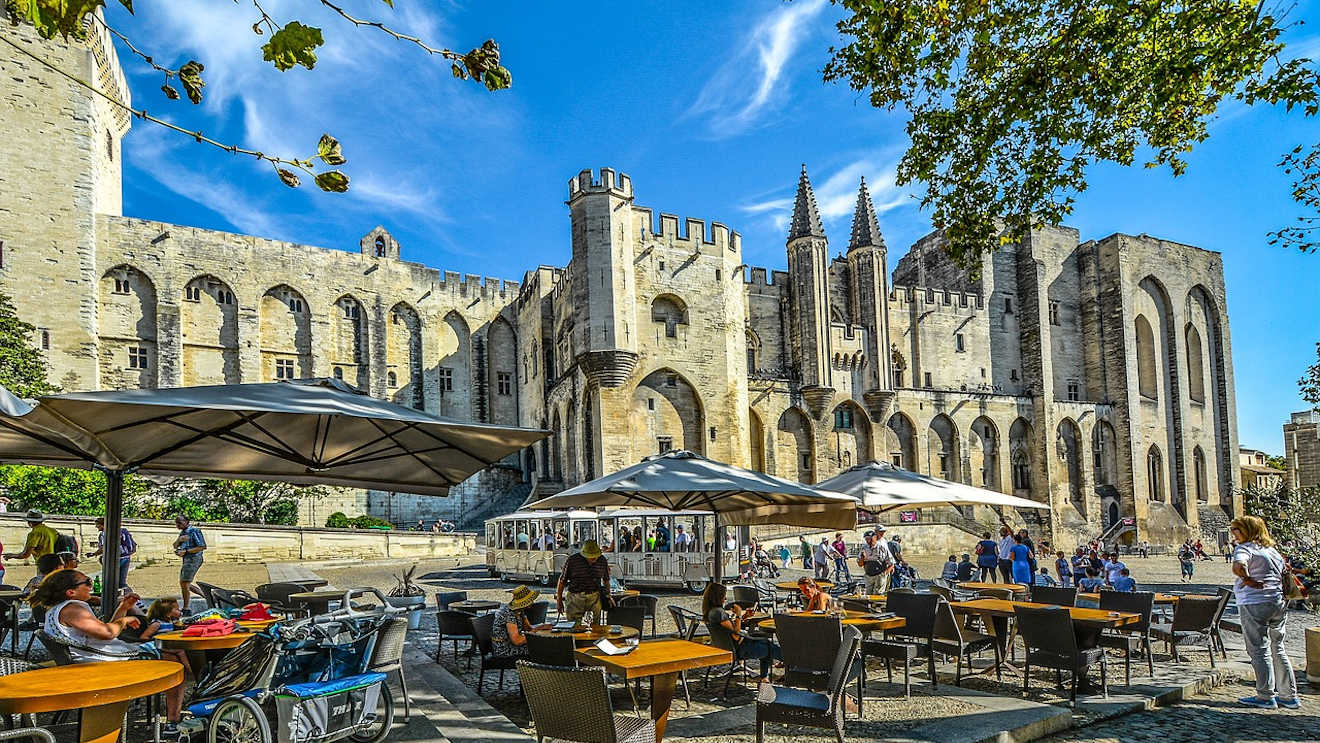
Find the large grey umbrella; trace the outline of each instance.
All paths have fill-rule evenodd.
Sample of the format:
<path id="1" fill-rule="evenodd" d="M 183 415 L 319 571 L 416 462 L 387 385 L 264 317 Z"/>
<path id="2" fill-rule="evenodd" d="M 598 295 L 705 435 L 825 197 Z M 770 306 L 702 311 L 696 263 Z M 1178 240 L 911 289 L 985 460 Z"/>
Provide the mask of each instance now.
<path id="1" fill-rule="evenodd" d="M 283 481 L 304 485 L 331 485 L 441 495 L 472 474 L 547 436 L 547 431 L 452 421 L 369 396 L 337 379 L 309 379 L 273 383 L 72 393 L 42 397 L 33 404 L 0 389 L 0 462 L 103 469 L 108 481 L 105 534 L 120 533 L 123 477 L 125 473 Z M 107 550 L 103 559 L 105 596 L 118 589 L 118 551 Z"/>
<path id="2" fill-rule="evenodd" d="M 851 497 L 715 461 L 687 450 L 676 450 L 648 457 L 639 463 L 528 505 L 531 509 L 563 509 L 571 507 L 644 507 L 675 510 L 706 510 L 714 513 L 717 546 L 719 522 L 729 525 L 781 524 L 828 529 L 850 529 L 855 527 L 857 501 Z M 722 561 L 716 556 L 714 577 L 718 581 Z"/>
<path id="3" fill-rule="evenodd" d="M 862 508 L 876 513 L 902 507 L 923 507 L 979 505 L 1022 508 L 1049 508 L 1048 504 L 917 473 L 882 462 L 871 462 L 855 466 L 819 484 L 819 488 L 846 494 L 858 499 Z"/>

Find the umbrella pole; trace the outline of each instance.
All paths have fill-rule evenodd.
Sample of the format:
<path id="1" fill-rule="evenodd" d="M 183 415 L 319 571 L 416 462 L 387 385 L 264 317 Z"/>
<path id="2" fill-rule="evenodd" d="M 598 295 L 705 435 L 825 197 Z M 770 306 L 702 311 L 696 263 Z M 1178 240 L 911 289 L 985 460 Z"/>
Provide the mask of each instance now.
<path id="1" fill-rule="evenodd" d="M 717 583 L 721 582 L 722 574 L 723 546 L 723 541 L 720 537 L 719 528 L 719 520 L 718 511 L 712 511 L 714 527 L 714 536 L 713 543 L 715 559 L 714 558 L 713 581 Z"/>
<path id="2" fill-rule="evenodd" d="M 120 587 L 120 533 L 122 526 L 123 470 L 108 470 L 104 471 L 107 482 L 107 495 L 106 499 L 102 563 L 102 572 L 101 615 L 108 621 L 114 614 L 118 607 L 118 591 Z"/>

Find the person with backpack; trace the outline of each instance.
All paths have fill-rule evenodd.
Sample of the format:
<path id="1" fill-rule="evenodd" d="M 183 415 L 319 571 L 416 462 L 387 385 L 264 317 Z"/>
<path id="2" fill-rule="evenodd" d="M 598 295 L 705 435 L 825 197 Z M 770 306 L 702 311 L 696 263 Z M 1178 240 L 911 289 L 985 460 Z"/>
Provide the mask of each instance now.
<path id="1" fill-rule="evenodd" d="M 137 546 L 131 534 L 126 527 L 121 527 L 119 545 L 119 569 L 120 579 L 119 586 L 128 588 L 127 577 L 130 569 L 131 557 L 137 550 Z M 98 532 L 97 550 L 86 554 L 87 558 L 98 558 L 105 552 L 105 521 L 104 517 L 98 517 L 95 522 Z"/>
<path id="2" fill-rule="evenodd" d="M 57 542 L 61 536 L 57 531 L 44 523 L 45 519 L 44 515 L 39 511 L 31 510 L 26 515 L 26 520 L 30 529 L 26 537 L 23 552 L 3 555 L 6 560 L 31 558 L 35 560 L 45 555 L 57 552 Z"/>
<path id="3" fill-rule="evenodd" d="M 993 581 L 996 568 L 998 564 L 997 549 L 997 544 L 991 537 L 990 532 L 984 532 L 981 540 L 977 545 L 975 549 L 979 571 L 978 580 L 982 582 Z"/>
<path id="4" fill-rule="evenodd" d="M 1180 563 L 1181 575 L 1182 582 L 1190 581 L 1193 576 L 1195 565 L 1195 556 L 1189 543 L 1184 543 L 1180 548 L 1177 557 Z"/>

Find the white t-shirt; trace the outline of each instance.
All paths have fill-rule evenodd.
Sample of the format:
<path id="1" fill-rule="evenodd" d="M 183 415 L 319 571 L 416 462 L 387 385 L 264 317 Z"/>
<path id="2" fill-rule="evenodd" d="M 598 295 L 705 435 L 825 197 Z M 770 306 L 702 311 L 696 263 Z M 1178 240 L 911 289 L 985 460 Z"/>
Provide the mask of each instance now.
<path id="1" fill-rule="evenodd" d="M 1234 592 L 1238 606 L 1263 603 L 1275 603 L 1282 600 L 1282 574 L 1284 562 L 1279 552 L 1272 547 L 1264 547 L 1254 542 L 1238 544 L 1232 555 L 1232 563 L 1240 563 L 1244 565 L 1249 576 L 1263 584 L 1261 588 L 1246 587 L 1241 578 L 1235 579 Z"/>
<path id="2" fill-rule="evenodd" d="M 1012 560 L 1011 549 L 1016 543 L 1014 539 L 1010 535 L 1000 538 L 997 550 L 999 560 Z"/>
<path id="3" fill-rule="evenodd" d="M 1121 577 L 1121 571 L 1126 568 L 1125 564 L 1118 560 L 1104 562 L 1103 567 L 1106 573 L 1106 577 L 1109 583 L 1113 584 L 1117 579 Z"/>

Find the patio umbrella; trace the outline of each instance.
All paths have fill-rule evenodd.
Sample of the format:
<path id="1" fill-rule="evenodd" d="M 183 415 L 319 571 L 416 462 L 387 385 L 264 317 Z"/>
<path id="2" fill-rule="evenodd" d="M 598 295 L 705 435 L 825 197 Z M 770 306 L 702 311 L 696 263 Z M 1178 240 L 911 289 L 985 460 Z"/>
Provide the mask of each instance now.
<path id="1" fill-rule="evenodd" d="M 855 527 L 857 500 L 851 497 L 715 461 L 687 450 L 675 450 L 648 457 L 639 463 L 530 504 L 530 509 L 563 509 L 571 507 L 643 507 L 676 510 L 704 510 L 714 513 L 718 556 L 718 529 L 722 521 L 727 525 L 781 524 L 828 529 L 850 529 Z M 719 580 L 722 561 L 716 556 L 714 579 Z"/>
<path id="2" fill-rule="evenodd" d="M 448 420 L 370 396 L 338 379 L 308 379 L 271 383 L 74 393 L 46 396 L 29 403 L 0 388 L 0 462 L 100 469 L 107 474 L 106 534 L 119 534 L 124 474 L 282 481 L 303 485 L 330 485 L 440 495 L 478 471 L 549 435 L 546 431 Z M 108 549 L 103 559 L 103 594 L 110 597 L 118 587 L 118 552 Z"/>
<path id="3" fill-rule="evenodd" d="M 855 466 L 819 484 L 820 488 L 853 496 L 860 501 L 860 507 L 877 513 L 902 507 L 919 507 L 979 505 L 1024 508 L 1049 508 L 1048 504 L 916 473 L 887 463 L 873 461 Z"/>

